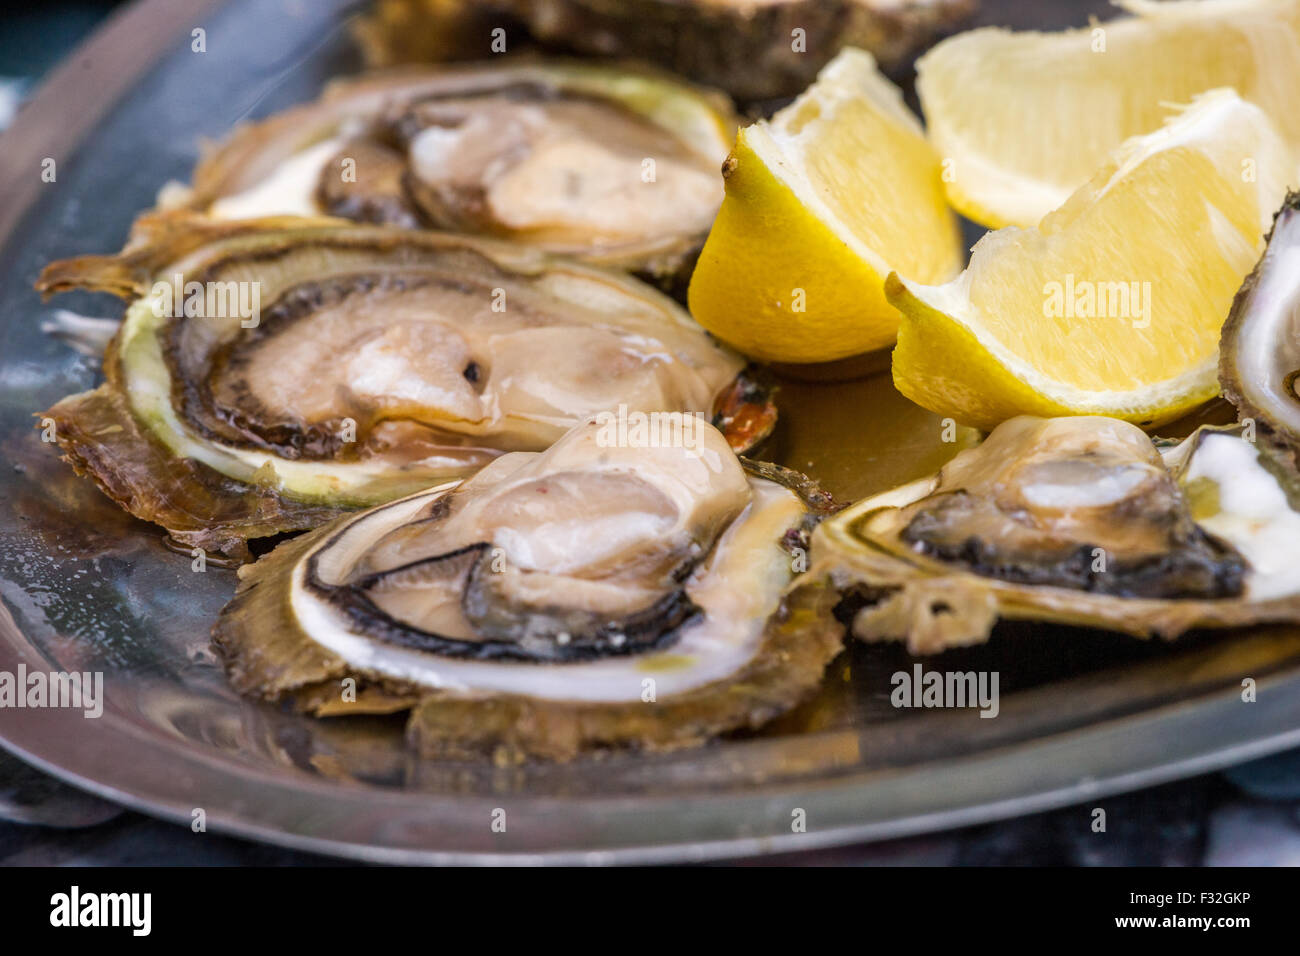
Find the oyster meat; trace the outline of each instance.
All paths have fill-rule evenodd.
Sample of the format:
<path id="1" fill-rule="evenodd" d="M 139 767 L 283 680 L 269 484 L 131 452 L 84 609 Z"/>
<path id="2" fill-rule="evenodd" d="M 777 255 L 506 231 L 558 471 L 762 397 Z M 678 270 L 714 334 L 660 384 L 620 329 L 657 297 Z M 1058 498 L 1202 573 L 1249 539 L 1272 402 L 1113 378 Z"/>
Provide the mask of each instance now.
<path id="1" fill-rule="evenodd" d="M 700 421 L 677 444 L 622 443 L 609 422 L 594 418 L 576 426 L 545 452 L 502 455 L 469 480 L 436 487 L 337 521 L 286 543 L 240 572 L 240 588 L 214 627 L 214 637 L 236 689 L 323 715 L 411 710 L 407 734 L 420 751 L 431 756 L 570 759 L 586 751 L 619 748 L 658 750 L 692 745 L 729 730 L 757 727 L 789 708 L 819 684 L 825 665 L 839 650 L 839 632 L 826 593 L 782 600 L 794 568 L 787 546 L 807 531 L 826 503 L 781 468 L 739 462 L 717 430 Z"/>
<path id="2" fill-rule="evenodd" d="M 53 263 L 38 286 L 48 293 L 74 287 L 115 292 L 129 301 L 124 321 L 105 358 L 105 385 L 62 401 L 44 414 L 69 460 L 133 514 L 166 527 L 177 542 L 246 558 L 246 540 L 315 526 L 342 510 L 367 506 L 472 473 L 504 452 L 542 450 L 583 418 L 605 410 L 713 416 L 741 450 L 769 431 L 775 414 L 735 354 L 718 346 L 669 298 L 625 275 L 558 259 L 512 244 L 432 233 L 294 219 L 220 224 L 198 216 L 167 214 L 144 222 L 124 254 Z"/>
<path id="3" fill-rule="evenodd" d="M 329 215 L 370 223 L 441 229 L 514 240 L 547 251 L 646 274 L 669 285 L 693 262 L 723 197 L 720 169 L 737 127 L 727 98 L 648 71 L 574 63 L 529 61 L 514 63 L 406 70 L 333 82 L 320 100 L 244 127 L 200 161 L 184 204 L 221 219 L 277 215 Z"/>
<path id="4" fill-rule="evenodd" d="M 814 534 L 808 582 L 827 582 L 846 596 L 839 613 L 851 616 L 852 633 L 865 640 L 905 640 L 911 653 L 923 654 L 984 641 L 998 618 L 1028 618 L 1172 638 L 1192 628 L 1227 627 L 1273 621 L 1300 621 L 1300 564 L 1294 558 L 1300 523 L 1294 497 L 1295 480 L 1236 429 L 1201 428 L 1181 443 L 1161 451 L 1136 425 L 1098 416 L 1041 419 L 1022 415 L 997 427 L 981 445 L 958 453 L 938 474 L 861 501 L 821 525 Z"/>

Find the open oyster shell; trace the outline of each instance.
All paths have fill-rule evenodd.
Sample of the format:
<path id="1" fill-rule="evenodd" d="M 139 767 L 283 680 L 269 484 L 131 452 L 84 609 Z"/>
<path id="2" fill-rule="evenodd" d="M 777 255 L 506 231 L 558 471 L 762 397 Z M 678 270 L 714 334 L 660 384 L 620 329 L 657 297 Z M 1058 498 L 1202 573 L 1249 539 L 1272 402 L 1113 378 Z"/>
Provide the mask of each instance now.
<path id="1" fill-rule="evenodd" d="M 1241 417 L 1256 429 L 1259 439 L 1295 470 L 1300 442 L 1300 394 L 1296 393 L 1300 375 L 1300 193 L 1291 192 L 1277 214 L 1260 261 L 1239 290 L 1221 335 L 1219 375 L 1225 397 L 1237 407 Z"/>
<path id="2" fill-rule="evenodd" d="M 1188 630 L 1300 619 L 1300 565 L 1294 558 L 1300 527 L 1292 479 L 1237 430 L 1203 427 L 1179 444 L 1161 452 L 1135 425 L 1100 417 L 1040 419 L 1024 416 L 999 425 L 980 446 L 960 452 L 938 474 L 861 501 L 821 525 L 814 534 L 806 583 L 828 580 L 846 596 L 839 613 L 851 617 L 851 631 L 863 640 L 904 640 L 912 653 L 925 654 L 984 641 L 998 618 L 1033 619 L 1172 638 Z"/>
<path id="3" fill-rule="evenodd" d="M 556 61 L 520 60 L 497 63 L 399 70 L 334 81 L 319 100 L 242 127 L 200 161 L 183 204 L 222 219 L 280 215 L 333 215 L 357 221 L 411 228 L 431 228 L 514 240 L 552 253 L 637 272 L 669 286 L 692 264 L 724 195 L 718 171 L 738 126 L 726 97 L 644 69 Z"/>
<path id="4" fill-rule="evenodd" d="M 411 710 L 407 734 L 419 751 L 431 756 L 569 759 L 587 751 L 614 748 L 661 750 L 697 744 L 728 730 L 757 727 L 788 709 L 815 688 L 840 642 L 829 589 L 810 589 L 789 602 L 782 596 L 794 573 L 790 546 L 800 540 L 828 504 L 824 496 L 806 493 L 806 481 L 768 465 L 741 466 L 717 431 L 701 421 L 688 440 L 672 446 L 618 444 L 615 430 L 596 419 L 579 425 L 545 452 L 508 454 L 463 483 L 443 485 L 331 523 L 240 569 L 239 590 L 212 631 L 236 689 L 324 716 Z"/>
<path id="5" fill-rule="evenodd" d="M 47 293 L 75 287 L 112 292 L 128 300 L 127 314 L 105 357 L 105 384 L 63 400 L 45 413 L 67 458 L 129 512 L 167 528 L 178 543 L 245 558 L 247 539 L 314 527 L 340 511 L 368 506 L 474 472 L 505 451 L 544 449 L 578 421 L 603 410 L 711 415 L 741 451 L 769 432 L 776 415 L 762 388 L 743 374 L 744 360 L 715 344 L 671 299 L 624 275 L 551 257 L 512 244 L 425 232 L 339 224 L 333 220 L 274 219 L 222 224 L 194 215 L 168 214 L 144 221 L 123 254 L 53 263 L 37 286 Z"/>

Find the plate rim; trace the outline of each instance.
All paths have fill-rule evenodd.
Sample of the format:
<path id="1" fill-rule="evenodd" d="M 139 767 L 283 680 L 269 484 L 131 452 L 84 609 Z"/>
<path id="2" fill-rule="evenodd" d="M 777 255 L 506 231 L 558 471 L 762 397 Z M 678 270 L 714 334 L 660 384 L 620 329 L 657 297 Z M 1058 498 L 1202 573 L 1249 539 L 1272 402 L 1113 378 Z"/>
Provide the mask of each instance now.
<path id="1" fill-rule="evenodd" d="M 495 804 L 506 804 L 514 821 L 522 818 L 541 832 L 575 805 L 568 797 L 516 795 L 448 796 L 327 781 L 278 779 L 232 759 L 157 738 L 150 746 L 170 759 L 123 767 L 110 757 L 139 736 L 138 727 L 114 721 L 111 705 L 98 720 L 98 734 L 85 735 L 86 719 L 74 710 L 9 710 L 0 743 L 20 758 L 70 784 L 134 810 L 184 825 L 214 792 L 225 795 L 228 805 L 203 807 L 211 830 L 306 851 L 374 863 L 436 865 L 501 865 L 695 862 L 799 851 L 891 839 L 1022 816 L 1203 773 L 1300 745 L 1300 669 L 1259 677 L 1256 702 L 1245 706 L 1232 685 L 1198 696 L 1013 745 L 994 747 L 962 758 L 904 768 L 861 770 L 810 783 L 779 783 L 688 795 L 697 809 L 706 804 L 733 827 L 730 835 L 714 839 L 679 840 L 668 817 L 661 838 L 650 842 L 594 839 L 583 845 L 511 847 L 510 833 L 496 835 L 499 850 L 457 843 L 471 817 L 486 827 Z M 636 831 L 644 822 L 647 808 L 681 801 L 680 793 L 649 797 L 589 797 L 568 815 L 572 822 L 590 822 L 595 807 L 601 827 L 583 831 L 587 836 Z M 0 670 L 15 672 L 19 663 L 39 667 L 41 663 L 5 608 L 0 607 Z M 400 834 L 429 824 L 431 813 L 438 817 L 437 846 L 381 839 L 375 829 Z M 806 833 L 773 830 L 777 818 L 787 827 L 790 807 L 803 807 L 810 823 Z M 282 801 L 259 799 L 276 791 L 294 793 L 294 820 L 273 819 Z M 321 836 L 312 826 L 328 819 L 354 831 Z M 926 808 L 897 812 L 900 798 L 930 799 Z M 769 823 L 767 832 L 742 833 L 755 819 Z M 857 736 L 851 729 L 810 734 L 814 737 Z M 1079 775 L 1071 766 L 1105 767 L 1099 774 Z M 862 808 L 877 806 L 884 817 L 864 820 Z M 1285 729 L 1259 738 L 1260 722 Z M 356 816 L 362 807 L 377 810 L 374 819 Z M 775 744 L 757 739 L 738 746 Z M 971 800 L 972 780 L 980 796 Z M 1026 772 L 1036 783 L 1025 788 Z"/>

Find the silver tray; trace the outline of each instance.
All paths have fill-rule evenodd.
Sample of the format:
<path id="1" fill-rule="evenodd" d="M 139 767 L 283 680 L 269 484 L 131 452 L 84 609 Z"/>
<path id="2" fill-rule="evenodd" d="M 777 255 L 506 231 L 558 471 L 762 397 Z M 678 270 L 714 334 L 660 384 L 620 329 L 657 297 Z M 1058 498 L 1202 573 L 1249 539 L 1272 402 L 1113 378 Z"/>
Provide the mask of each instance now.
<path id="1" fill-rule="evenodd" d="M 895 647 L 852 647 L 836 661 L 816 699 L 760 734 L 733 738 L 696 751 L 657 758 L 622 756 L 561 767 L 501 768 L 420 761 L 403 749 L 398 718 L 314 720 L 241 699 L 228 689 L 207 645 L 210 622 L 234 589 L 234 573 L 212 567 L 195 574 L 188 557 L 167 551 L 157 530 L 127 517 L 67 468 L 40 438 L 32 415 L 96 380 L 97 364 L 39 330 L 49 311 L 30 288 L 42 264 L 56 257 L 119 248 L 132 218 L 168 178 L 186 179 L 200 136 L 218 137 L 237 121 L 312 97 L 327 76 L 357 68 L 341 26 L 344 4 L 265 0 L 177 3 L 144 0 L 114 18 L 55 73 L 0 141 L 0 655 L 0 671 L 103 671 L 107 705 L 98 720 L 60 709 L 0 709 L 0 742 L 25 760 L 80 787 L 134 808 L 187 824 L 201 808 L 209 828 L 319 852 L 387 862 L 586 862 L 696 860 L 866 841 L 1012 816 L 1177 778 L 1300 745 L 1300 632 L 1274 629 L 1155 644 L 1090 631 L 1004 625 L 989 645 L 928 660 L 927 669 L 999 671 L 1000 716 L 982 720 L 976 711 L 906 711 L 889 706 L 890 674 L 913 663 Z M 879 374 L 835 384 L 784 383 L 782 425 L 771 456 L 815 475 L 849 499 L 927 473 L 948 455 L 934 417 L 902 400 Z M 1105 4 L 999 4 L 986 0 L 983 21 L 1052 26 L 1082 23 Z M 102 296 L 69 296 L 54 305 L 113 316 L 121 307 Z M 1243 704 L 1239 687 L 1246 676 L 1257 681 L 1258 701 Z M 190 30 L 205 28 L 208 53 L 191 53 Z M 57 180 L 45 184 L 38 173 L 45 157 L 56 159 Z"/>

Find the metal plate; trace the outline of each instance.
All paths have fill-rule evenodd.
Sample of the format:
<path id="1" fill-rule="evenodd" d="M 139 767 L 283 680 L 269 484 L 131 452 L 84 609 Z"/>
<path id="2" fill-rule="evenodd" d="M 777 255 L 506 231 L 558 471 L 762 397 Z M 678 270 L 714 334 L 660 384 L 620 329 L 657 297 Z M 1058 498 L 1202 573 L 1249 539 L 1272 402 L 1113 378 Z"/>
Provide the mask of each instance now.
<path id="1" fill-rule="evenodd" d="M 400 718 L 313 720 L 240 699 L 228 689 L 208 647 L 208 626 L 233 589 L 234 573 L 214 568 L 195 574 L 187 557 L 167 551 L 157 530 L 127 517 L 61 463 L 33 426 L 42 408 L 95 382 L 98 364 L 39 331 L 47 311 L 30 288 L 42 264 L 56 257 L 118 248 L 132 219 L 167 178 L 186 178 L 200 136 L 218 137 L 236 121 L 311 97 L 329 75 L 354 68 L 338 19 L 341 4 L 265 1 L 187 6 L 149 0 L 113 22 L 50 81 L 0 147 L 0 498 L 0 669 L 104 671 L 107 705 L 100 719 L 58 709 L 0 709 L 0 740 L 14 752 L 63 779 L 129 806 L 186 823 L 202 808 L 210 827 L 305 849 L 393 862 L 679 861 L 803 848 L 906 834 L 1018 814 L 1175 778 L 1300 744 L 1300 633 L 1275 630 L 1152 644 L 1106 634 L 1018 625 L 1002 627 L 988 646 L 929 659 L 926 668 L 999 671 L 1002 712 L 989 721 L 973 710 L 900 711 L 889 705 L 890 674 L 913 663 L 896 647 L 852 648 L 832 666 L 820 696 L 764 732 L 665 758 L 618 757 L 562 767 L 502 768 L 417 761 L 402 747 Z M 787 382 L 773 456 L 816 475 L 846 498 L 927 473 L 952 453 L 934 417 L 904 401 L 880 374 L 835 385 Z M 56 304 L 90 314 L 118 314 L 113 300 L 73 295 Z M 1057 27 L 1103 7 L 1056 4 Z M 991 5 L 984 19 L 1024 23 L 1025 13 Z M 1242 703 L 1239 684 L 1246 676 L 1258 681 L 1258 702 Z M 190 29 L 205 28 L 207 53 L 191 52 Z M 56 182 L 39 180 L 43 157 L 57 160 Z M 791 832 L 796 810 L 806 817 L 807 831 Z"/>

